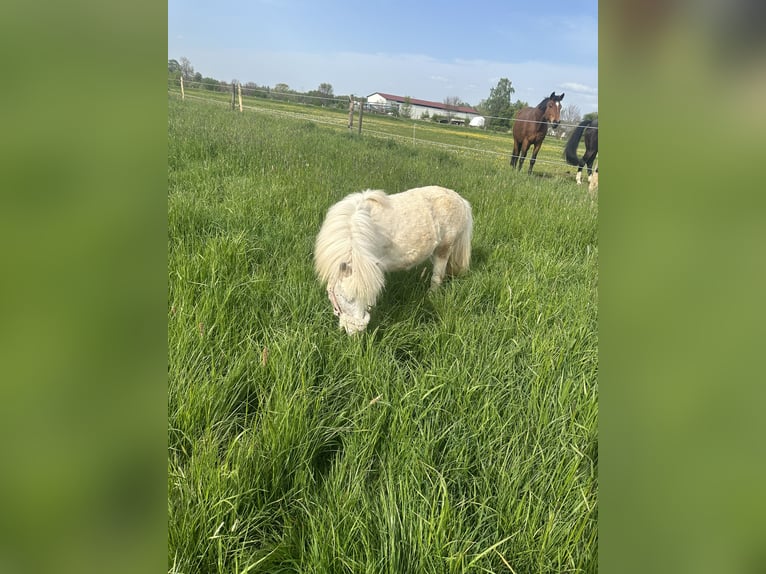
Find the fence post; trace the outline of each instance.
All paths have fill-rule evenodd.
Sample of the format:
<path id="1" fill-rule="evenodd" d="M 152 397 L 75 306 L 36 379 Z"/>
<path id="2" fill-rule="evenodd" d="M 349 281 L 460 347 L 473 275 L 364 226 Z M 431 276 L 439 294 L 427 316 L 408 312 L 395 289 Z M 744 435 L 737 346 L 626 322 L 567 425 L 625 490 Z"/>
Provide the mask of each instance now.
<path id="1" fill-rule="evenodd" d="M 354 104 L 353 94 L 349 96 L 349 112 L 348 127 L 350 131 L 353 127 L 353 126 Z"/>
<path id="2" fill-rule="evenodd" d="M 359 116 L 359 120 L 358 133 L 361 134 L 362 130 L 362 124 L 364 105 L 364 101 L 360 100 L 359 104 L 360 106 Z"/>
<path id="3" fill-rule="evenodd" d="M 180 79 L 180 85 L 182 97 L 182 101 L 183 100 L 185 99 L 184 88 L 183 76 L 181 76 Z"/>
<path id="4" fill-rule="evenodd" d="M 241 112 L 243 111 L 242 98 L 241 88 L 241 84 L 239 81 L 237 84 L 238 99 L 239 105 L 239 111 Z"/>
<path id="5" fill-rule="evenodd" d="M 233 82 L 231 85 L 232 89 L 231 90 L 231 109 L 235 111 L 235 85 Z"/>

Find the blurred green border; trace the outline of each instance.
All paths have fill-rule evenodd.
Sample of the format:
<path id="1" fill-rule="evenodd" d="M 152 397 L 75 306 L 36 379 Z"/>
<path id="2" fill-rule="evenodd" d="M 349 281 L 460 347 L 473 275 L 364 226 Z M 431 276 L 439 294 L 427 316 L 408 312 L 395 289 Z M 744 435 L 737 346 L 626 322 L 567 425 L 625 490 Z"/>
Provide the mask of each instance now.
<path id="1" fill-rule="evenodd" d="M 764 44 L 757 35 L 745 36 L 744 3 L 716 4 L 602 2 L 600 8 L 600 187 L 599 191 L 600 299 L 600 502 L 599 517 L 600 567 L 603 572 L 754 572 L 766 569 L 766 505 L 761 494 L 766 460 L 763 455 L 765 387 L 760 358 L 764 344 L 763 299 L 766 288 L 766 215 L 761 169 L 764 156 Z"/>
<path id="2" fill-rule="evenodd" d="M 4 6 L 0 37 L 6 82 L 0 91 L 3 131 L 0 154 L 4 203 L 0 215 L 2 254 L 0 357 L 3 373 L 0 391 L 0 414 L 7 444 L 0 481 L 0 570 L 11 572 L 141 572 L 167 569 L 166 520 L 166 293 L 167 99 L 166 92 L 167 4 L 143 1 L 138 3 L 68 2 L 37 5 L 14 3 Z"/>
<path id="3" fill-rule="evenodd" d="M 4 131 L 0 139 L 4 204 L 0 214 L 3 254 L 0 415 L 8 446 L 0 487 L 0 562 L 7 571 L 134 572 L 166 568 L 166 108 L 167 6 L 163 2 L 113 5 L 91 2 L 23 6 L 17 2 L 5 7 L 0 37 L 8 81 L 1 93 Z M 766 566 L 763 439 L 765 394 L 760 357 L 764 339 L 764 195 L 760 170 L 764 155 L 764 49 L 757 36 L 732 31 L 690 3 L 602 3 L 600 11 L 600 253 L 600 563 L 603 572 L 757 572 Z"/>

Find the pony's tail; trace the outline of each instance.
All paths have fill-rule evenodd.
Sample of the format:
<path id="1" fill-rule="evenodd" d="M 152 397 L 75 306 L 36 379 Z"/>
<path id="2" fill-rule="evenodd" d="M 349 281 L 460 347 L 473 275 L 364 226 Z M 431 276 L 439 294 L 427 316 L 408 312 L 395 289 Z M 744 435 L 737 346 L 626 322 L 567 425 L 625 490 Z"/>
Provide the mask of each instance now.
<path id="1" fill-rule="evenodd" d="M 471 254 L 471 245 L 473 229 L 473 225 L 472 210 L 470 204 L 465 200 L 463 200 L 465 205 L 466 217 L 466 224 L 463 230 L 457 238 L 454 244 L 448 264 L 448 274 L 453 276 L 462 274 L 467 270 L 470 264 Z"/>
<path id="2" fill-rule="evenodd" d="M 577 149 L 579 142 L 586 127 L 590 125 L 592 121 L 591 119 L 586 119 L 581 122 L 573 132 L 570 137 L 565 148 L 564 154 L 568 164 L 575 166 L 579 166 L 579 160 L 577 156 Z"/>

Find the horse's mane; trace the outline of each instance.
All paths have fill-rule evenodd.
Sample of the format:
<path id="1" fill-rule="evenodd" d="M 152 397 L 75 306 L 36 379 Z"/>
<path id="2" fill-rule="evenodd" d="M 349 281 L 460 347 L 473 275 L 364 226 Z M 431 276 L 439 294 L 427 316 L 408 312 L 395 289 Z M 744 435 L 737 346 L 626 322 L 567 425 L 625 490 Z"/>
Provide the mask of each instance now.
<path id="1" fill-rule="evenodd" d="M 371 203 L 377 203 L 385 208 L 391 204 L 389 198 L 382 190 L 369 190 L 348 195 L 329 209 L 315 242 L 315 270 L 322 283 L 331 286 L 340 280 L 342 275 L 341 264 L 350 265 L 352 281 L 348 282 L 349 296 L 357 297 L 369 305 L 373 305 L 384 283 L 384 275 L 377 263 L 381 240 L 376 226 L 370 215 Z"/>
<path id="2" fill-rule="evenodd" d="M 546 109 L 548 102 L 551 98 L 547 97 L 541 101 L 536 107 L 538 109 L 544 112 Z"/>

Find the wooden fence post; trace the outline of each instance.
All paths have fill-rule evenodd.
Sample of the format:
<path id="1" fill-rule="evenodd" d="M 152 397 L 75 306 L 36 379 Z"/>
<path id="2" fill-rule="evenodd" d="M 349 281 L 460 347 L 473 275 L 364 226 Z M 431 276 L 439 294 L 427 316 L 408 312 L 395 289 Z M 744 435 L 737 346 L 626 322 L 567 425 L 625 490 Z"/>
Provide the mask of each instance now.
<path id="1" fill-rule="evenodd" d="M 350 131 L 353 127 L 354 103 L 353 95 L 349 95 L 349 114 L 348 127 Z"/>
<path id="2" fill-rule="evenodd" d="M 182 101 L 183 100 L 185 99 L 184 88 L 183 76 L 181 76 L 180 79 L 180 85 L 182 97 Z"/>
<path id="3" fill-rule="evenodd" d="M 243 111 L 242 98 L 241 87 L 241 83 L 238 82 L 237 85 L 238 97 L 239 107 L 239 111 L 242 112 Z"/>
<path id="4" fill-rule="evenodd" d="M 360 100 L 359 105 L 360 103 L 359 120 L 358 133 L 361 134 L 362 130 L 362 122 L 364 106 L 364 101 Z"/>
<path id="5" fill-rule="evenodd" d="M 235 110 L 235 86 L 233 82 L 231 86 L 232 87 L 231 92 L 231 109 L 234 110 Z"/>

